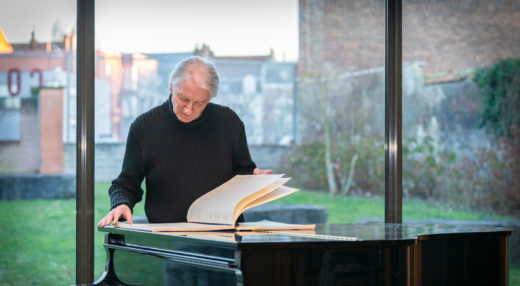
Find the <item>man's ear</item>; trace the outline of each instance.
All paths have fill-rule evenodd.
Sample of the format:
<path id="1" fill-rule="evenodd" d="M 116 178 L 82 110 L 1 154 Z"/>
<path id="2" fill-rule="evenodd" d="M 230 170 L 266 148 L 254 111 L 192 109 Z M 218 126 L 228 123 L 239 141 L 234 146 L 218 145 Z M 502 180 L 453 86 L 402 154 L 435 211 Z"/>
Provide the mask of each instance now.
<path id="1" fill-rule="evenodd" d="M 170 83 L 169 88 L 170 93 L 173 93 L 172 83 L 171 85 Z"/>

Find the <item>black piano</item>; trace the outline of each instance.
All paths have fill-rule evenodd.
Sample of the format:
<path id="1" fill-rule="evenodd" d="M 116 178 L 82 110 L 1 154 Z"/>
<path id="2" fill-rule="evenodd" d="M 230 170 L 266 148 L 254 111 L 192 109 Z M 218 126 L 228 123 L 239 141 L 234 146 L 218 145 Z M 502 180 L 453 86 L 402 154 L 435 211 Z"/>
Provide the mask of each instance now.
<path id="1" fill-rule="evenodd" d="M 218 232 L 178 234 L 126 230 L 110 227 L 97 228 L 106 233 L 104 245 L 107 253 L 106 270 L 93 285 L 398 285 L 508 285 L 509 236 L 513 234 L 512 229 L 484 226 L 422 225 L 400 224 L 368 223 L 364 224 L 318 224 L 314 233 L 277 232 L 273 233 L 238 232 Z"/>

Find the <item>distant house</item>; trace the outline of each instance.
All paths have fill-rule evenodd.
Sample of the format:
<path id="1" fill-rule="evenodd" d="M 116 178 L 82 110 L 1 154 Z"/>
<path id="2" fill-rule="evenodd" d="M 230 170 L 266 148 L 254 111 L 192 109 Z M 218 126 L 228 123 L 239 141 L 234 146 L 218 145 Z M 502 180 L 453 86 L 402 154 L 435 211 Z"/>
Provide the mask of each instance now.
<path id="1" fill-rule="evenodd" d="M 212 102 L 228 106 L 234 110 L 245 123 L 246 132 L 249 144 L 258 145 L 268 144 L 277 145 L 286 145 L 293 140 L 295 131 L 294 123 L 295 119 L 294 110 L 296 63 L 286 62 L 275 62 L 272 54 L 264 56 L 237 56 L 219 57 L 214 55 L 206 44 L 200 48 L 196 48 L 192 53 L 180 53 L 146 54 L 150 58 L 158 61 L 158 92 L 163 93 L 165 97 L 169 94 L 168 85 L 170 72 L 179 61 L 191 55 L 199 55 L 207 58 L 215 64 L 220 77 L 220 86 L 218 95 L 214 98 Z"/>
<path id="2" fill-rule="evenodd" d="M 244 121 L 249 144 L 262 145 L 288 145 L 294 137 L 293 122 L 295 120 L 294 111 L 295 85 L 295 63 L 233 59 L 214 59 L 222 79 L 219 95 L 215 98 L 215 102 L 229 106 L 234 109 Z"/>
<path id="3" fill-rule="evenodd" d="M 0 171 L 10 173 L 41 171 L 42 142 L 39 137 L 44 127 L 39 117 L 42 106 L 54 108 L 50 114 L 54 118 L 62 125 L 59 129 L 61 139 L 58 143 L 76 142 L 76 70 L 74 33 L 64 36 L 63 41 L 43 43 L 36 41 L 34 31 L 28 43 L 9 43 L 2 33 L 0 37 L 0 128 Z M 140 98 L 154 99 L 155 93 L 149 87 L 156 70 L 156 61 L 137 54 L 126 55 L 105 53 L 96 51 L 95 94 L 95 142 L 120 142 L 124 126 L 124 117 L 135 117 L 138 112 L 136 106 L 146 108 L 153 105 L 157 100 L 147 105 L 145 100 L 138 102 Z M 40 97 L 40 89 L 54 89 L 59 96 Z"/>

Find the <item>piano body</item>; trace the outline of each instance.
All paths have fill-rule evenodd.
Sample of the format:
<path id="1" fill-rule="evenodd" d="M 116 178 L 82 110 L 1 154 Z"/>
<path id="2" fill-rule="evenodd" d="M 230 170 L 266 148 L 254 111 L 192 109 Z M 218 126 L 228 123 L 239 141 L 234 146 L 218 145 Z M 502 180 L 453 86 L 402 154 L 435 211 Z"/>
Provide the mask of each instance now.
<path id="1" fill-rule="evenodd" d="M 106 233 L 104 246 L 107 253 L 106 271 L 93 285 L 189 285 L 279 285 L 508 285 L 509 236 L 513 234 L 511 229 L 485 226 L 420 225 L 369 223 L 365 224 L 318 224 L 314 233 L 293 233 L 289 232 L 261 233 L 252 232 L 246 233 L 229 232 L 191 233 L 176 235 L 169 233 L 155 233 L 106 227 L 98 229 Z"/>

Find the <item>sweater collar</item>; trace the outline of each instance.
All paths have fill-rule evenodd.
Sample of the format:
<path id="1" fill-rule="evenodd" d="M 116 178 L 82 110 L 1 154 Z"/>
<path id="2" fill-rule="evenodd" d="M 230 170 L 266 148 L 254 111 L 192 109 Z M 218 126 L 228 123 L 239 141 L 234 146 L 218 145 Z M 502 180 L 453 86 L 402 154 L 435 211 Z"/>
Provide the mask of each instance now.
<path id="1" fill-rule="evenodd" d="M 173 110 L 172 97 L 172 96 L 171 92 L 167 101 L 167 106 L 170 114 L 175 124 L 181 127 L 186 128 L 194 128 L 199 126 L 205 122 L 207 117 L 210 112 L 212 103 L 208 103 L 205 108 L 202 112 L 200 116 L 196 119 L 190 122 L 183 122 L 178 119 Z"/>

